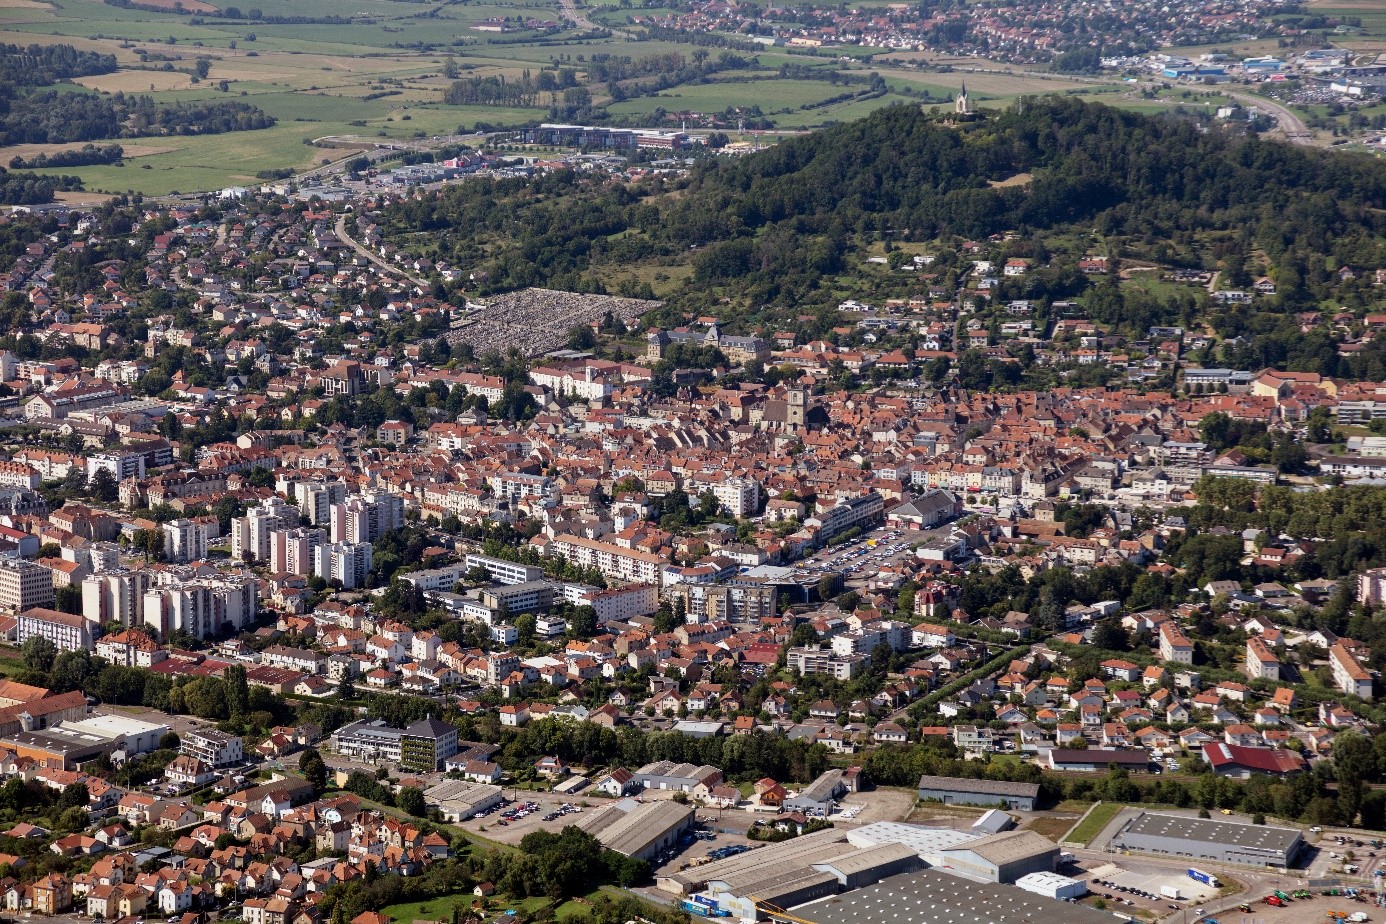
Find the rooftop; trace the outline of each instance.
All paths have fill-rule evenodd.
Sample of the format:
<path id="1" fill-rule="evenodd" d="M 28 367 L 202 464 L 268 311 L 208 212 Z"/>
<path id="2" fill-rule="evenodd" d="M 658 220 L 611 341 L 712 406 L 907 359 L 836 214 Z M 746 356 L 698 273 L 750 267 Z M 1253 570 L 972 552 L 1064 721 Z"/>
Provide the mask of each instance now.
<path id="1" fill-rule="evenodd" d="M 807 904 L 793 910 L 795 917 L 811 924 L 872 924 L 903 919 L 917 924 L 1014 924 L 1017 920 L 1036 924 L 1116 924 L 1118 918 L 1106 912 L 1045 898 L 1011 886 L 972 882 L 938 871 L 927 870 L 917 873 L 890 877 L 874 885 Z"/>
<path id="2" fill-rule="evenodd" d="M 1118 836 L 1137 835 L 1213 843 L 1238 847 L 1282 851 L 1289 851 L 1302 837 L 1298 830 L 1261 825 L 1244 824 L 1212 819 L 1201 819 L 1185 816 L 1144 812 L 1130 822 Z"/>

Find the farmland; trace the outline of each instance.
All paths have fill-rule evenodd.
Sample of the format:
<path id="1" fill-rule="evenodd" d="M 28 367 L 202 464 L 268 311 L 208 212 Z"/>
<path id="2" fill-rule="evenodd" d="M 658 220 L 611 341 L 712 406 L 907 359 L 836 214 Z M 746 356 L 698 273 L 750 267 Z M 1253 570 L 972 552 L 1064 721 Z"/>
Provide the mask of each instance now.
<path id="1" fill-rule="evenodd" d="M 1007 72 L 974 74 L 908 64 L 874 66 L 824 54 L 768 48 L 746 53 L 748 65 L 653 91 L 628 84 L 618 103 L 607 83 L 587 78 L 585 63 L 600 57 L 640 59 L 667 54 L 695 61 L 702 47 L 681 41 L 635 40 L 624 30 L 609 36 L 582 32 L 555 0 L 483 0 L 432 5 L 388 0 L 258 0 L 254 8 L 204 2 L 196 16 L 173 11 L 173 0 L 154 0 L 131 9 L 94 0 L 0 0 L 0 42 L 54 42 L 117 56 L 116 72 L 79 78 L 68 86 L 73 91 L 149 95 L 157 105 L 239 99 L 278 120 L 272 128 L 226 135 L 123 139 L 127 155 L 121 164 L 64 168 L 82 177 L 88 192 L 166 194 L 249 184 L 268 171 L 309 168 L 341 154 L 312 144 L 317 138 L 354 137 L 364 145 L 555 120 L 584 120 L 588 111 L 558 111 L 558 94 L 546 94 L 531 107 L 447 104 L 442 97 L 454 78 L 515 82 L 528 73 L 569 68 L 590 94 L 590 105 L 620 124 L 673 126 L 692 114 L 694 127 L 737 125 L 720 119 L 730 109 L 754 112 L 775 129 L 798 131 L 861 117 L 892 103 L 947 104 L 965 79 L 978 106 L 1004 105 L 1023 93 L 1092 91 L 1092 83 Z M 612 2 L 592 4 L 592 21 L 628 31 L 629 11 Z M 59 150 L 63 146 L 35 144 L 0 152 L 0 161 Z M 868 80 L 874 72 L 886 82 L 871 91 Z M 794 77 L 780 74 L 784 64 L 802 68 Z"/>

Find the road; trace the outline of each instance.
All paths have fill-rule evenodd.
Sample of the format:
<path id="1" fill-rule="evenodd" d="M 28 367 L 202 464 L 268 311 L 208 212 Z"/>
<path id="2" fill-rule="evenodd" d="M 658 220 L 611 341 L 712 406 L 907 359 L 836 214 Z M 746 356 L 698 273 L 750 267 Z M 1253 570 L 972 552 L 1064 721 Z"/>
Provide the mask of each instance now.
<path id="1" fill-rule="evenodd" d="M 1225 94 L 1249 107 L 1255 107 L 1265 112 L 1274 118 L 1288 141 L 1300 145 L 1311 146 L 1317 144 L 1312 133 L 1301 119 L 1284 106 L 1259 96 L 1228 91 Z"/>
<path id="2" fill-rule="evenodd" d="M 366 259 L 382 269 L 389 274 L 403 278 L 424 289 L 429 287 L 427 282 L 413 274 L 389 263 L 356 241 L 347 234 L 346 227 L 346 214 L 338 217 L 334 230 L 338 238 Z"/>
<path id="3" fill-rule="evenodd" d="M 606 31 L 627 40 L 636 40 L 637 36 L 631 33 L 593 22 L 579 6 L 576 0 L 559 0 L 560 13 L 579 27 L 591 31 Z"/>

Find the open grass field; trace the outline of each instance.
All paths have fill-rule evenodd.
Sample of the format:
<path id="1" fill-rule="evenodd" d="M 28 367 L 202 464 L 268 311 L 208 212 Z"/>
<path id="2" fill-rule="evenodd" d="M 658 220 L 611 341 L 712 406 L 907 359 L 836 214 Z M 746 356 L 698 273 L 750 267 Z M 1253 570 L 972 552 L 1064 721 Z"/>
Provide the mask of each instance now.
<path id="1" fill-rule="evenodd" d="M 1108 825 L 1125 806 L 1117 803 L 1103 803 L 1094 807 L 1072 831 L 1065 840 L 1086 846 Z"/>

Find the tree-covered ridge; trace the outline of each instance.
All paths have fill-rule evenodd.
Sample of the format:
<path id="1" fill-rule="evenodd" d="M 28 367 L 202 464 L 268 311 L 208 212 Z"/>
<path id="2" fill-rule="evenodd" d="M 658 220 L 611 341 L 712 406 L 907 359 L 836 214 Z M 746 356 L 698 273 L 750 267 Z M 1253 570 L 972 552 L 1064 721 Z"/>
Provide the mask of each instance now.
<path id="1" fill-rule="evenodd" d="M 33 44 L 23 46 L 16 44 L 0 43 L 0 85 L 17 86 L 47 86 L 62 80 L 114 72 L 118 68 L 115 55 L 79 50 L 68 44 L 43 45 Z"/>
<path id="2" fill-rule="evenodd" d="M 1380 232 L 1386 221 L 1376 210 L 1386 205 L 1386 166 L 1370 156 L 1343 155 L 1259 140 L 1253 136 L 1204 131 L 1187 120 L 1144 116 L 1073 99 L 1048 98 L 955 129 L 907 105 L 882 110 L 865 119 L 787 141 L 753 157 L 708 168 L 695 176 L 688 196 L 672 212 L 672 227 L 690 237 L 719 240 L 787 220 L 805 223 L 810 230 L 825 231 L 837 224 L 861 231 L 897 230 L 920 239 L 950 233 L 972 238 L 1016 227 L 1045 228 L 1102 217 L 1111 234 L 1241 227 L 1260 232 L 1268 219 L 1286 246 L 1297 238 L 1319 244 L 1353 231 Z M 1033 176 L 1032 184 L 993 188 L 988 185 L 1026 172 Z"/>
<path id="3" fill-rule="evenodd" d="M 1008 229 L 1042 231 L 1075 225 L 1146 242 L 1181 241 L 1201 232 L 1231 233 L 1275 264 L 1286 304 L 1308 302 L 1306 260 L 1327 258 L 1354 265 L 1386 265 L 1386 164 L 1367 156 L 1294 147 L 1222 130 L 1205 131 L 1185 120 L 1138 115 L 1070 98 L 1045 98 L 979 120 L 956 124 L 907 105 L 882 109 L 864 119 L 789 140 L 745 159 L 707 161 L 679 188 L 658 179 L 643 187 L 616 188 L 567 173 L 509 186 L 481 182 L 452 186 L 437 197 L 397 204 L 386 221 L 398 231 L 439 231 L 426 242 L 440 256 L 483 271 L 484 287 L 495 291 L 534 284 L 597 290 L 595 267 L 691 259 L 701 288 L 736 282 L 736 292 L 749 300 L 795 302 L 810 296 L 824 276 L 840 272 L 852 248 L 885 231 L 899 239 L 978 238 Z M 1030 182 L 996 185 L 1028 173 Z"/>

